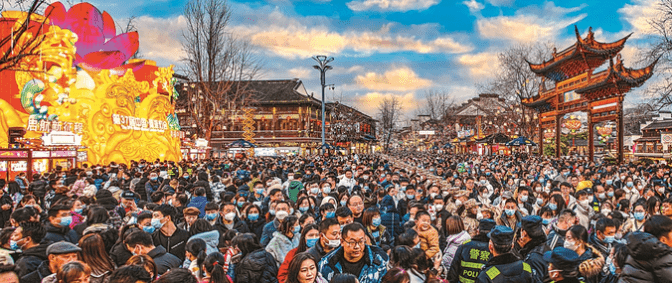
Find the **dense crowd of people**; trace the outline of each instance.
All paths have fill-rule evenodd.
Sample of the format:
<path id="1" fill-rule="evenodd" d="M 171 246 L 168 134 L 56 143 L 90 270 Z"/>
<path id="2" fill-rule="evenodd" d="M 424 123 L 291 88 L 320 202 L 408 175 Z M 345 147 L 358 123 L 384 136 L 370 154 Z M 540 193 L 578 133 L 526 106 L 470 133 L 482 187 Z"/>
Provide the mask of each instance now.
<path id="1" fill-rule="evenodd" d="M 30 182 L 23 173 L 10 180 L 0 180 L 0 282 L 36 283 L 131 282 L 295 283 L 356 282 L 365 283 L 474 282 L 672 282 L 672 208 L 670 168 L 665 162 L 608 164 L 573 158 L 560 159 L 522 155 L 510 156 L 483 156 L 394 151 L 384 155 L 257 157 L 177 162 L 146 161 L 88 166 L 33 175 Z"/>

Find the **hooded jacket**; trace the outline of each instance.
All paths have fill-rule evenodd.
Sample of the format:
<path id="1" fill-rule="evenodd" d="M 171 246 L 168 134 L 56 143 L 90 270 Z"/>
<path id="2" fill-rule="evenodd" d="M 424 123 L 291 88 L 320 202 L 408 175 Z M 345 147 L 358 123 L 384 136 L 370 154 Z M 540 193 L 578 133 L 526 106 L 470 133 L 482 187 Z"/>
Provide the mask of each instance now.
<path id="1" fill-rule="evenodd" d="M 155 248 L 146 254 L 153 259 L 155 264 L 157 268 L 157 274 L 161 275 L 165 273 L 170 269 L 179 268 L 182 262 L 179 258 L 167 252 L 165 248 L 159 245 Z"/>
<path id="2" fill-rule="evenodd" d="M 360 283 L 377 283 L 381 282 L 382 276 L 387 272 L 388 256 L 382 248 L 367 245 L 363 258 L 365 261 L 364 265 L 359 275 L 354 275 L 358 277 Z M 345 261 L 343 247 L 339 247 L 339 248 L 331 252 L 320 260 L 318 269 L 324 278 L 330 281 L 334 275 L 343 272 L 343 268 L 341 262 Z"/>
<path id="3" fill-rule="evenodd" d="M 471 238 L 467 231 L 461 231 L 463 232 L 446 237 L 447 245 L 445 249 L 444 248 L 442 263 L 444 270 L 449 270 L 454 257 L 459 247 L 464 243 L 472 239 Z"/>
<path id="4" fill-rule="evenodd" d="M 273 235 L 273 237 L 265 249 L 268 252 L 275 258 L 276 264 L 278 268 L 284 261 L 286 256 L 290 251 L 298 246 L 293 243 L 297 241 L 294 241 L 285 235 L 277 231 Z M 300 238 L 300 234 L 294 235 L 294 239 Z"/>
<path id="5" fill-rule="evenodd" d="M 205 206 L 207 202 L 208 202 L 206 197 L 204 196 L 197 196 L 192 198 L 191 202 L 186 206 L 188 207 L 193 207 L 198 208 L 200 212 L 199 217 L 199 218 L 203 218 L 205 215 Z"/>
<path id="6" fill-rule="evenodd" d="M 621 272 L 621 276 L 618 282 L 672 282 L 672 248 L 661 242 L 653 235 L 643 232 L 633 232 L 627 236 L 627 247 L 628 255 L 625 264 Z"/>
<path id="7" fill-rule="evenodd" d="M 277 278 L 278 268 L 272 255 L 263 249 L 259 249 L 246 255 L 239 263 L 235 265 L 235 283 L 247 283 L 251 282 L 258 283 L 274 283 L 278 282 Z"/>
<path id="8" fill-rule="evenodd" d="M 23 252 L 21 257 L 15 264 L 18 277 L 20 278 L 34 271 L 38 268 L 40 264 L 48 259 L 46 252 L 47 247 L 53 242 L 43 241 L 39 244 L 31 248 L 27 249 Z"/>
<path id="9" fill-rule="evenodd" d="M 123 266 L 130 257 L 132 257 L 132 253 L 131 252 L 127 250 L 126 246 L 121 241 L 114 244 L 110 252 L 110 255 L 112 259 L 117 266 Z"/>
<path id="10" fill-rule="evenodd" d="M 193 239 L 203 239 L 206 244 L 206 254 L 208 255 L 215 252 L 219 252 L 218 246 L 219 242 L 220 235 L 217 230 L 210 231 L 199 233 L 195 235 L 191 236 L 187 242 L 191 241 Z M 186 267 L 190 266 L 191 262 L 186 256 L 181 266 Z"/>

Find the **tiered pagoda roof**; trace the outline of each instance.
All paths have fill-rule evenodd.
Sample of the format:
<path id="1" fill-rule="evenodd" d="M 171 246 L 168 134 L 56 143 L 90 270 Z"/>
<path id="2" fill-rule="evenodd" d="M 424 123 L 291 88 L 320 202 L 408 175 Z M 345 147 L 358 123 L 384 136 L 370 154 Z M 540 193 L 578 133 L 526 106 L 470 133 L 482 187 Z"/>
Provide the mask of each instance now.
<path id="1" fill-rule="evenodd" d="M 590 69 L 594 69 L 605 63 L 605 61 L 619 53 L 623 48 L 626 41 L 632 34 L 612 43 L 602 43 L 595 40 L 591 27 L 585 39 L 581 37 L 577 26 L 575 26 L 576 43 L 559 53 L 553 52 L 553 58 L 540 64 L 535 64 L 528 62 L 531 69 L 536 74 L 558 82 L 565 80 L 585 72 Z"/>
<path id="2" fill-rule="evenodd" d="M 624 67 L 619 53 L 615 64 L 611 59 L 609 60 L 610 66 L 608 69 L 596 74 L 593 74 L 587 86 L 575 90 L 576 93 L 583 94 L 586 98 L 591 99 L 599 97 L 607 96 L 611 94 L 623 94 L 628 92 L 631 88 L 640 86 L 653 75 L 653 70 L 659 59 L 657 59 L 649 65 L 641 69 L 633 69 Z"/>

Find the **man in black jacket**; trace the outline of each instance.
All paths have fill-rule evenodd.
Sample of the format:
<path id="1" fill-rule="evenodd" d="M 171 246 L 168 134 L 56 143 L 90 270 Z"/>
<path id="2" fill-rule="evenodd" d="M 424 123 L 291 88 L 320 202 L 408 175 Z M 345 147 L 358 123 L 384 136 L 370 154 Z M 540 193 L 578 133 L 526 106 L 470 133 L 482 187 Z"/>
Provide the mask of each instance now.
<path id="1" fill-rule="evenodd" d="M 46 251 L 51 242 L 49 241 L 42 241 L 46 233 L 44 226 L 39 222 L 22 222 L 18 228 L 14 232 L 12 238 L 23 252 L 20 259 L 15 264 L 17 273 L 20 278 L 29 273 L 35 271 L 42 262 L 48 260 Z"/>
<path id="2" fill-rule="evenodd" d="M 550 249 L 546 243 L 546 235 L 543 230 L 541 217 L 535 215 L 523 217 L 520 224 L 521 225 L 520 234 L 515 246 L 516 250 L 527 264 L 532 268 L 532 272 L 536 282 L 550 282 L 550 278 L 548 278 L 547 262 L 543 259 L 545 252 L 550 251 Z"/>
<path id="3" fill-rule="evenodd" d="M 595 231 L 589 236 L 588 243 L 599 251 L 605 259 L 608 258 L 610 253 L 612 249 L 612 244 L 615 240 L 616 226 L 613 220 L 605 217 L 598 220 L 595 225 Z"/>
<path id="4" fill-rule="evenodd" d="M 20 281 L 22 283 L 30 283 L 41 282 L 46 277 L 59 271 L 64 264 L 74 261 L 77 261 L 79 252 L 81 252 L 80 248 L 73 244 L 68 242 L 62 241 L 49 245 L 46 251 L 48 256 L 48 260 L 42 262 L 36 270 L 23 276 Z"/>
<path id="5" fill-rule="evenodd" d="M 231 230 L 237 231 L 237 234 L 247 233 L 250 232 L 248 228 L 247 223 L 239 218 L 236 214 L 235 204 L 234 206 L 231 202 L 226 202 L 221 204 L 219 212 L 219 216 L 216 221 L 214 228 L 219 231 L 221 237 L 228 231 Z"/>
<path id="6" fill-rule="evenodd" d="M 311 248 L 306 251 L 314 256 L 317 262 L 318 262 L 327 254 L 334 250 L 340 246 L 340 232 L 341 228 L 337 220 L 333 218 L 327 218 L 321 222 L 319 227 L 320 235 L 319 239 L 315 245 Z"/>
<path id="7" fill-rule="evenodd" d="M 193 185 L 193 187 L 202 187 L 205 189 L 206 193 L 206 197 L 208 201 L 213 201 L 213 196 L 212 191 L 210 187 L 210 185 L 208 181 L 208 174 L 204 172 L 199 172 L 197 176 L 198 177 L 198 181 L 196 181 Z"/>
<path id="8" fill-rule="evenodd" d="M 124 243 L 129 251 L 130 251 L 135 255 L 147 255 L 153 259 L 157 269 L 157 275 L 161 275 L 173 268 L 179 268 L 183 260 L 181 260 L 174 255 L 167 252 L 165 248 L 161 245 L 155 246 L 150 235 L 146 232 L 142 231 L 137 231 L 130 234 L 124 238 Z"/>
<path id="9" fill-rule="evenodd" d="M 47 182 L 42 179 L 40 174 L 34 174 L 33 177 L 33 182 L 29 184 L 28 189 L 28 193 L 32 192 L 39 200 L 40 205 L 44 208 L 45 208 L 44 203 L 44 197 L 46 193 Z"/>
<path id="10" fill-rule="evenodd" d="M 160 245 L 164 247 L 167 252 L 172 254 L 180 259 L 181 262 L 184 261 L 186 244 L 190 236 L 189 232 L 181 229 L 177 228 L 173 221 L 175 212 L 173 207 L 168 205 L 161 205 L 153 210 L 152 226 L 157 230 L 152 233 L 151 237 L 156 245 Z"/>
<path id="11" fill-rule="evenodd" d="M 448 271 L 447 281 L 452 282 L 473 282 L 478 276 L 482 268 L 492 256 L 488 246 L 489 240 L 487 235 L 496 224 L 494 220 L 490 219 L 483 219 L 479 221 L 478 234 L 469 241 L 465 242 L 456 250 L 455 255 Z"/>
<path id="12" fill-rule="evenodd" d="M 532 271 L 530 265 L 522 261 L 512 252 L 513 244 L 514 232 L 511 228 L 504 226 L 496 226 L 488 235 L 490 239 L 489 245 L 489 249 L 493 256 L 485 265 L 483 269 L 479 274 L 475 282 L 479 283 L 494 282 L 492 283 L 505 282 L 533 282 Z"/>

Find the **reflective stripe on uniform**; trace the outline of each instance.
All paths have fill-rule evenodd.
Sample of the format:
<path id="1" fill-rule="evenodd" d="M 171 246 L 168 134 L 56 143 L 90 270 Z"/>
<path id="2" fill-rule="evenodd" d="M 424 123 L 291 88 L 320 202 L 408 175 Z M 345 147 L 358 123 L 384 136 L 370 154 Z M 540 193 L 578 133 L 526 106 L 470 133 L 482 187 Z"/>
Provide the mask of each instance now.
<path id="1" fill-rule="evenodd" d="M 473 268 L 480 269 L 482 268 L 484 264 L 480 263 L 475 263 L 463 261 L 461 261 L 461 265 L 462 267 Z"/>
<path id="2" fill-rule="evenodd" d="M 470 279 L 462 277 L 463 276 L 458 276 L 459 282 L 464 283 L 475 283 L 475 280 Z"/>
<path id="3" fill-rule="evenodd" d="M 497 268 L 496 266 L 492 266 L 491 268 L 486 271 L 486 273 L 491 280 L 495 280 L 493 279 L 500 274 L 500 272 Z"/>
<path id="4" fill-rule="evenodd" d="M 528 272 L 531 273 L 532 273 L 530 265 L 527 263 L 523 262 L 523 270 Z"/>

